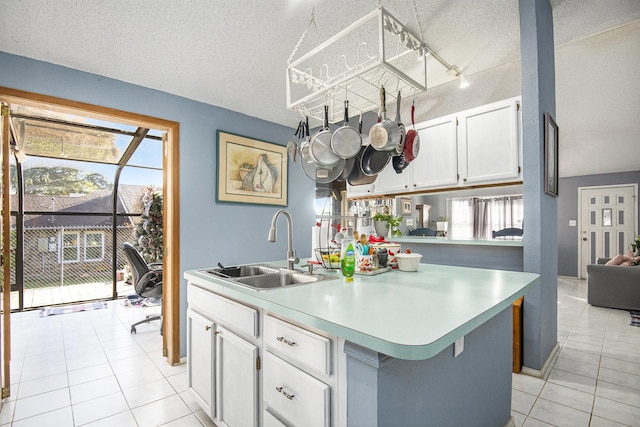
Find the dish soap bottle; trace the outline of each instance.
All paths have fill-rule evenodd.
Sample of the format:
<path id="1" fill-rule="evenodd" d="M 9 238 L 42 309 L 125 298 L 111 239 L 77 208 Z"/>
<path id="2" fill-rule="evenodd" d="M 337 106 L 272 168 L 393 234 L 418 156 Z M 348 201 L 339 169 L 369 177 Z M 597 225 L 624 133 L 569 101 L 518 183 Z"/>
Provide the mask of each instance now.
<path id="1" fill-rule="evenodd" d="M 346 282 L 352 282 L 355 270 L 356 260 L 354 245 L 354 240 L 349 238 L 343 240 L 342 244 L 343 248 L 341 255 L 341 271 L 344 277 Z"/>

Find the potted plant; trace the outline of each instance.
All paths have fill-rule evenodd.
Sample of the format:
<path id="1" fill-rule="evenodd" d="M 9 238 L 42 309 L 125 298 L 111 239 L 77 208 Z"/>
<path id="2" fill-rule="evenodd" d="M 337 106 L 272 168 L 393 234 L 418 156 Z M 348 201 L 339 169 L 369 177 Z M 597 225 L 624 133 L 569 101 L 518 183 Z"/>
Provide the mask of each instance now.
<path id="1" fill-rule="evenodd" d="M 402 233 L 398 228 L 402 221 L 403 217 L 401 216 L 396 217 L 390 214 L 376 213 L 373 218 L 374 222 L 374 228 L 376 232 L 379 236 L 387 236 L 390 229 L 393 236 L 398 236 L 402 234 Z"/>

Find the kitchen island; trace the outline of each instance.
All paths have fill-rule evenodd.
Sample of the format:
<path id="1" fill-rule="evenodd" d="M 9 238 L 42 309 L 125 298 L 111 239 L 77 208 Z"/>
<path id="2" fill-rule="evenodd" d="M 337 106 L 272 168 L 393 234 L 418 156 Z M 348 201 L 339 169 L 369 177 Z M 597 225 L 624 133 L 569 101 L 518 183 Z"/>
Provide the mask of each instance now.
<path id="1" fill-rule="evenodd" d="M 417 272 L 393 271 L 373 276 L 357 275 L 352 283 L 345 283 L 334 271 L 335 279 L 265 291 L 255 291 L 211 276 L 198 269 L 184 272 L 189 284 L 188 298 L 189 310 L 207 310 L 203 299 L 206 293 L 255 310 L 254 323 L 247 321 L 248 341 L 265 360 L 264 369 L 256 374 L 255 424 L 346 425 L 352 426 L 429 425 L 501 426 L 510 423 L 512 338 L 511 304 L 531 288 L 538 285 L 539 278 L 537 274 L 422 264 Z M 324 417 L 282 414 L 287 410 L 268 396 L 272 393 L 270 367 L 277 371 L 284 362 L 296 362 L 287 352 L 300 340 L 287 340 L 284 334 L 276 334 L 280 344 L 285 343 L 284 352 L 266 341 L 272 334 L 267 330 L 274 322 L 302 329 L 327 340 L 330 351 L 325 367 L 311 366 L 317 351 L 300 360 L 303 373 L 308 373 L 311 381 L 328 385 L 320 394 L 324 397 Z M 286 404 L 293 404 L 304 388 L 291 392 L 280 386 L 276 388 Z M 218 412 L 211 410 L 211 417 L 219 421 Z M 454 347 L 463 351 L 454 357 Z M 193 350 L 191 337 L 188 350 Z M 205 330 L 215 332 L 215 326 Z"/>

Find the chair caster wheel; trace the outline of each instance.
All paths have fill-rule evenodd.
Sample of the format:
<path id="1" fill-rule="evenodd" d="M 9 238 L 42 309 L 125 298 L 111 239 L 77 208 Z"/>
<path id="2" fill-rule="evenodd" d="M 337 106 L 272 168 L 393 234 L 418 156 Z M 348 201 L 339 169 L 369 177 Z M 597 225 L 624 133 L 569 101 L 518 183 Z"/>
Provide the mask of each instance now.
<path id="1" fill-rule="evenodd" d="M 131 327 L 131 329 L 130 333 L 132 334 L 136 334 L 137 332 L 135 327 Z"/>

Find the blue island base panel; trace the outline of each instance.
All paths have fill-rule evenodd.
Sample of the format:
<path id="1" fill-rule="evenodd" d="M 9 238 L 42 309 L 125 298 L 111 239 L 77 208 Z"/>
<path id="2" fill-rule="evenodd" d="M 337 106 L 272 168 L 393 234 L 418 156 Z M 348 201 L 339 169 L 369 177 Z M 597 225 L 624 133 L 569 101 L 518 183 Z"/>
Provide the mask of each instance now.
<path id="1" fill-rule="evenodd" d="M 430 359 L 416 361 L 395 359 L 350 342 L 346 342 L 348 388 L 347 407 L 347 423 L 349 427 L 384 427 L 388 426 L 419 427 L 431 426 L 500 427 L 507 425 L 510 420 L 512 381 L 512 309 L 510 306 L 464 337 L 464 351 L 455 358 L 453 344 Z"/>

